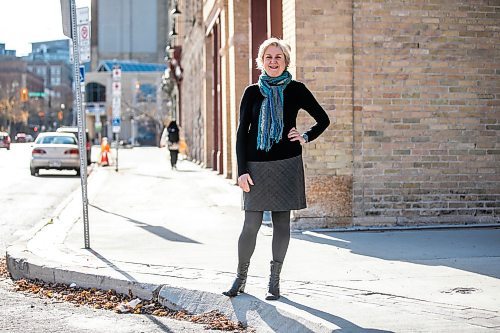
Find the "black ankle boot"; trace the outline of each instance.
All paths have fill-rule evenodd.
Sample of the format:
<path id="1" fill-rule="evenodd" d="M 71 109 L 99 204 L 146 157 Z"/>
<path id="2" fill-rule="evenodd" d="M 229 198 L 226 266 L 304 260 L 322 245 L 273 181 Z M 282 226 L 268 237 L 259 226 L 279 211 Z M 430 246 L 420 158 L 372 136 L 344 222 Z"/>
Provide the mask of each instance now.
<path id="1" fill-rule="evenodd" d="M 227 291 L 222 293 L 225 295 L 229 297 L 234 297 L 238 295 L 239 293 L 243 293 L 245 288 L 248 270 L 249 266 L 249 262 L 245 262 L 247 263 L 240 264 L 238 265 L 237 276 L 233 283 L 232 287 Z"/>
<path id="2" fill-rule="evenodd" d="M 283 263 L 275 261 L 270 261 L 271 267 L 271 272 L 270 276 L 268 292 L 265 298 L 267 300 L 276 300 L 280 298 L 280 284 L 279 286 L 280 280 L 280 274 L 282 267 Z"/>

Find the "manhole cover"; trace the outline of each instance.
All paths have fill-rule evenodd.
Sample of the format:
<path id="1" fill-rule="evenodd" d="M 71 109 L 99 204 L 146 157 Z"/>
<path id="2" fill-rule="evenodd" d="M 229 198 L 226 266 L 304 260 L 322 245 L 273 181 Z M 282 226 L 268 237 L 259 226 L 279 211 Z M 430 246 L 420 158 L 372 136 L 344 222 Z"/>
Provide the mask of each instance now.
<path id="1" fill-rule="evenodd" d="M 448 293 L 453 294 L 451 293 L 464 294 L 470 294 L 481 291 L 479 289 L 470 287 L 458 287 L 456 288 L 451 289 L 447 290 L 441 292 L 444 293 Z"/>

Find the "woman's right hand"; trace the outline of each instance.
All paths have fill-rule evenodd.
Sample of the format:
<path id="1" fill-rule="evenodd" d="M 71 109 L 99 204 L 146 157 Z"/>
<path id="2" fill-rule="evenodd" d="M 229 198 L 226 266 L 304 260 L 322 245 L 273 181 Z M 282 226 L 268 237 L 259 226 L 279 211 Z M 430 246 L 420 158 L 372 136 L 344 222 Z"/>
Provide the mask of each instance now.
<path id="1" fill-rule="evenodd" d="M 249 192 L 250 190 L 250 185 L 254 185 L 253 181 L 248 173 L 246 173 L 238 177 L 238 186 L 245 192 Z"/>

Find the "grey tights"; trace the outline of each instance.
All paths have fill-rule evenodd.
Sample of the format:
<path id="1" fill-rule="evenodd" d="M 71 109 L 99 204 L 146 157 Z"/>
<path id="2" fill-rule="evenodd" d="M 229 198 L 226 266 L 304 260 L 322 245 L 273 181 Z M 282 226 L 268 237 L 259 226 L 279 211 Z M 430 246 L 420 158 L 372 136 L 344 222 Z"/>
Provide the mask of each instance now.
<path id="1" fill-rule="evenodd" d="M 256 238 L 263 219 L 263 211 L 245 211 L 245 217 L 243 229 L 240 235 L 238 243 L 238 255 L 239 263 L 242 264 L 250 261 L 256 245 Z M 290 211 L 281 211 L 279 212 L 272 212 L 273 230 L 272 249 L 273 261 L 283 263 L 287 250 L 290 238 Z"/>

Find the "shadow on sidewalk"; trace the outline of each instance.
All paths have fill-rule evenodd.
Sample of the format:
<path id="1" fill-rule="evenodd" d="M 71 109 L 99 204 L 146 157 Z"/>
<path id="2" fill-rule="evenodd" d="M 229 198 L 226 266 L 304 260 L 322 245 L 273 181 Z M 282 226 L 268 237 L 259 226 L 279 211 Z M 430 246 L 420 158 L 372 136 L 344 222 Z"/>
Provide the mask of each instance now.
<path id="1" fill-rule="evenodd" d="M 92 254 L 111 268 L 113 269 L 124 276 L 127 280 L 135 282 L 139 282 L 137 280 L 125 271 L 121 269 L 109 260 L 96 251 L 92 249 L 86 249 Z"/>
<path id="2" fill-rule="evenodd" d="M 309 313 L 315 316 L 323 319 L 339 327 L 339 329 L 334 332 L 354 332 L 393 333 L 393 331 L 363 328 L 347 320 L 337 316 L 327 313 L 323 311 L 306 306 L 302 304 L 297 303 L 287 298 L 282 296 L 279 300 L 281 302 L 292 306 L 298 309 Z"/>
<path id="3" fill-rule="evenodd" d="M 486 262 L 480 259 L 490 259 L 497 258 L 500 251 L 500 229 L 496 228 L 489 229 L 454 229 L 432 230 L 418 230 L 363 232 L 305 232 L 301 234 L 292 234 L 293 238 L 305 241 L 332 246 L 348 250 L 354 254 L 378 258 L 391 261 L 399 261 L 430 266 L 446 266 L 457 269 L 471 272 L 496 278 L 500 278 L 500 266 Z"/>
<path id="4" fill-rule="evenodd" d="M 173 331 L 167 326 L 160 321 L 152 315 L 145 315 L 145 317 L 158 326 L 158 330 L 159 329 L 163 332 L 169 333 L 173 333 L 175 331 Z"/>
<path id="5" fill-rule="evenodd" d="M 131 222 L 135 224 L 146 231 L 151 233 L 157 236 L 169 241 L 190 243 L 201 244 L 201 243 L 195 240 L 191 239 L 179 234 L 172 231 L 162 226 L 156 226 L 148 224 L 147 223 L 132 219 L 126 216 L 117 213 L 111 212 L 95 205 L 90 204 L 88 205 L 107 214 L 111 214 L 122 218 L 129 222 Z"/>
<path id="6" fill-rule="evenodd" d="M 254 296 L 245 293 L 240 295 L 241 296 L 231 298 L 230 301 L 233 307 L 234 313 L 238 320 L 246 325 L 248 321 L 247 317 L 254 317 L 257 315 L 275 332 L 281 333 L 279 332 L 288 333 L 292 327 L 294 332 L 309 333 L 314 333 L 314 331 L 292 318 L 283 315 L 277 310 L 276 306 L 269 304 Z M 250 313 L 248 308 L 249 304 L 260 304 L 256 311 L 253 305 Z"/>
<path id="7" fill-rule="evenodd" d="M 129 172 L 130 175 L 145 177 L 152 178 L 157 178 L 167 180 L 171 180 L 172 178 L 173 177 L 168 177 L 159 175 L 143 174 L 144 173 Z"/>
<path id="8" fill-rule="evenodd" d="M 310 328 L 293 318 L 287 316 L 282 313 L 281 309 L 274 305 L 280 303 L 287 304 L 333 324 L 339 328 L 331 332 L 353 332 L 392 333 L 392 331 L 373 329 L 365 329 L 345 319 L 292 301 L 283 296 L 275 303 L 262 302 L 262 300 L 248 294 L 243 294 L 239 296 L 231 299 L 231 303 L 238 321 L 247 323 L 247 317 L 255 317 L 255 310 L 260 317 L 268 326 L 274 332 L 281 333 L 286 333 L 291 331 L 305 333 L 315 333 L 314 328 Z M 248 304 L 259 304 L 258 309 L 253 308 L 249 313 Z"/>

